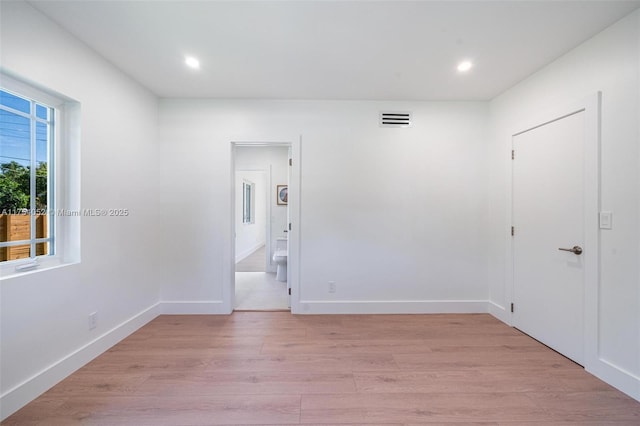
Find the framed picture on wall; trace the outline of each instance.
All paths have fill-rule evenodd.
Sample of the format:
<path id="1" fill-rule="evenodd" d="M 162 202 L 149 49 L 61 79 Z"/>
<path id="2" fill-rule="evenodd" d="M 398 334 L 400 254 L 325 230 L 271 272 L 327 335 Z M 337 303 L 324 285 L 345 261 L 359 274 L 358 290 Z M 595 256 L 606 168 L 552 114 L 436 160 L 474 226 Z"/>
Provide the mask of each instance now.
<path id="1" fill-rule="evenodd" d="M 280 205 L 287 205 L 288 203 L 288 185 L 277 185 L 277 189 L 276 193 L 277 199 L 277 204 Z"/>

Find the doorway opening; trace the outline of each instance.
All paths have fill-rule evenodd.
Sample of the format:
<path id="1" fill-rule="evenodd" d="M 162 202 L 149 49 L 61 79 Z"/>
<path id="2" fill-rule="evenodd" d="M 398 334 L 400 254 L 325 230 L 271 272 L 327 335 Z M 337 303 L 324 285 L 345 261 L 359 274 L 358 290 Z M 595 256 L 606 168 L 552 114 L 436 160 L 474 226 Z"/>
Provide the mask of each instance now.
<path id="1" fill-rule="evenodd" d="M 233 171 L 233 237 L 234 270 L 232 284 L 232 310 L 245 311 L 287 311 L 291 310 L 290 299 L 290 284 L 287 271 L 290 261 L 288 254 L 288 239 L 290 222 L 288 188 L 291 177 L 291 144 L 275 143 L 232 143 Z"/>

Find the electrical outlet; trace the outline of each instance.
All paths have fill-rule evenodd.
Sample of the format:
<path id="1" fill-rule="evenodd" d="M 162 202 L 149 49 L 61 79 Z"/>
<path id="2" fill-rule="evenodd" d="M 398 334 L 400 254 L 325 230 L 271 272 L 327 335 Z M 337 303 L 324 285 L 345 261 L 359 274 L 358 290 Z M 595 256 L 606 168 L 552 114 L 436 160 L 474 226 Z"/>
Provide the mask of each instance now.
<path id="1" fill-rule="evenodd" d="M 334 281 L 329 281 L 328 284 L 328 292 L 331 293 L 336 293 L 336 282 Z"/>
<path id="2" fill-rule="evenodd" d="M 92 330 L 96 328 L 97 326 L 97 312 L 94 312 L 90 314 L 88 319 L 89 321 L 88 326 L 89 324 L 89 330 Z"/>

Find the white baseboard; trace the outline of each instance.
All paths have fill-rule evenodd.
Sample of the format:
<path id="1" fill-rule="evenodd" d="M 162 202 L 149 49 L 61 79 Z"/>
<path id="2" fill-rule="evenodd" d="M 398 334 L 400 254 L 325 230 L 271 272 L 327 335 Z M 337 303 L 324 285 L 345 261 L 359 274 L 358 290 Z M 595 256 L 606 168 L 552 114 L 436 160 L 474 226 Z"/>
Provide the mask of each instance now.
<path id="1" fill-rule="evenodd" d="M 265 246 L 265 242 L 261 242 L 239 253 L 235 258 L 235 263 L 237 263 L 243 260 L 248 257 L 261 248 Z"/>
<path id="2" fill-rule="evenodd" d="M 389 301 L 299 301 L 300 311 L 295 314 L 424 314 L 447 313 L 488 313 L 487 300 L 449 300 L 443 301 L 425 300 L 417 301 L 411 300 Z"/>
<path id="3" fill-rule="evenodd" d="M 488 301 L 488 312 L 494 317 L 508 325 L 511 325 L 511 318 L 510 313 L 506 308 L 495 303 L 491 301 Z"/>
<path id="4" fill-rule="evenodd" d="M 132 317 L 115 327 L 53 364 L 6 392 L 0 396 L 0 420 L 3 420 L 30 402 L 68 376 L 155 318 L 160 314 L 160 304 L 157 303 Z"/>
<path id="5" fill-rule="evenodd" d="M 231 313 L 225 305 L 223 301 L 215 300 L 211 301 L 170 301 L 160 302 L 161 308 L 160 313 L 168 315 L 190 315 L 213 314 L 229 314 Z"/>
<path id="6" fill-rule="evenodd" d="M 640 402 L 640 377 L 619 367 L 608 361 L 600 358 L 591 365 L 585 366 L 585 370 L 614 387 Z"/>

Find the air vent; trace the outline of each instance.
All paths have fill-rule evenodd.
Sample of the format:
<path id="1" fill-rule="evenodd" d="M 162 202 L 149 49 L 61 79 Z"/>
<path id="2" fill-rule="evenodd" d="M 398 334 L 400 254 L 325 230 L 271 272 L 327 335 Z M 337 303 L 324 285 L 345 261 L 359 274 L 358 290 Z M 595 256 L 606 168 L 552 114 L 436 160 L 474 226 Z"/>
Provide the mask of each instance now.
<path id="1" fill-rule="evenodd" d="M 411 127 L 411 112 L 380 112 L 380 127 Z"/>

